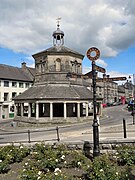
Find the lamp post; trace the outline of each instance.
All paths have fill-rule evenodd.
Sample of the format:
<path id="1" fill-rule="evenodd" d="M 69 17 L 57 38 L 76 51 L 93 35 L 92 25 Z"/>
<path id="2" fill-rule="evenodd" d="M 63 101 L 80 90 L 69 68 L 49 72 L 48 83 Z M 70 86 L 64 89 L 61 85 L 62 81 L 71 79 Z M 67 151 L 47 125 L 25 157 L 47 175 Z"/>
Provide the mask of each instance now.
<path id="1" fill-rule="evenodd" d="M 93 128 L 93 146 L 94 144 L 93 149 L 93 157 L 99 156 L 100 155 L 99 142 L 99 125 L 97 120 L 96 105 L 97 107 L 96 96 L 96 75 L 95 64 L 95 60 L 97 60 L 98 59 L 100 55 L 100 51 L 97 48 L 93 47 L 91 48 L 87 51 L 87 55 L 88 59 L 90 59 L 92 62 L 92 75 L 93 91 L 93 109 L 94 113 L 93 126 L 92 124 Z M 91 56 L 91 53 L 94 52 L 97 54 L 95 56 Z"/>

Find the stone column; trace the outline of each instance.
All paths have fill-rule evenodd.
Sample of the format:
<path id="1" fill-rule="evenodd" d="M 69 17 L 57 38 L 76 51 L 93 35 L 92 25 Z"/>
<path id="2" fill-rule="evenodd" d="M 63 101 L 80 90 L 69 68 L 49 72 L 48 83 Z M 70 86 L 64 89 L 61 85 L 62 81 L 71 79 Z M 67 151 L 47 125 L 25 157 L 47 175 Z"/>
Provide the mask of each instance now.
<path id="1" fill-rule="evenodd" d="M 39 116 L 39 104 L 40 103 L 36 102 L 36 120 L 38 120 Z"/>
<path id="2" fill-rule="evenodd" d="M 18 116 L 17 115 L 17 104 L 14 104 L 14 117 Z"/>
<path id="3" fill-rule="evenodd" d="M 85 103 L 86 113 L 86 117 L 88 117 L 88 103 Z"/>
<path id="4" fill-rule="evenodd" d="M 2 105 L 0 105 L 0 119 L 2 119 Z"/>
<path id="5" fill-rule="evenodd" d="M 77 117 L 80 118 L 80 103 L 77 103 Z"/>
<path id="6" fill-rule="evenodd" d="M 68 118 L 67 117 L 67 109 L 66 102 L 64 102 L 64 119 Z"/>
<path id="7" fill-rule="evenodd" d="M 31 106 L 29 102 L 28 104 L 28 118 L 32 117 L 31 116 Z"/>
<path id="8" fill-rule="evenodd" d="M 50 102 L 50 120 L 54 119 L 53 118 L 53 104 L 54 103 Z"/>
<path id="9" fill-rule="evenodd" d="M 21 117 L 23 117 L 23 110 L 24 112 L 23 108 L 24 104 L 22 102 L 21 104 Z"/>

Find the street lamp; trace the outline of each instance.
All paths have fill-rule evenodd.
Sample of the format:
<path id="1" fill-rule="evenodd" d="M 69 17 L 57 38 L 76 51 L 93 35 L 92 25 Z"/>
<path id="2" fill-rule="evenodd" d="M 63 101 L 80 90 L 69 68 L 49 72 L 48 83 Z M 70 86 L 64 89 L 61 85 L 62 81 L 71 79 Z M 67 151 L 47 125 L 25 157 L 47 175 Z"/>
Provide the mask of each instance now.
<path id="1" fill-rule="evenodd" d="M 88 60 L 89 58 L 92 62 L 92 75 L 93 91 L 93 110 L 94 114 L 93 125 L 92 124 L 93 128 L 93 145 L 94 143 L 93 152 L 93 157 L 99 156 L 100 155 L 99 142 L 99 127 L 98 129 L 99 125 L 97 120 L 96 105 L 97 107 L 96 96 L 96 76 L 95 61 L 96 60 L 98 59 L 100 55 L 100 51 L 95 47 L 91 47 L 93 48 L 88 49 L 87 54 Z M 95 55 L 96 56 L 92 56 L 91 53 L 93 53 L 94 51 Z"/>

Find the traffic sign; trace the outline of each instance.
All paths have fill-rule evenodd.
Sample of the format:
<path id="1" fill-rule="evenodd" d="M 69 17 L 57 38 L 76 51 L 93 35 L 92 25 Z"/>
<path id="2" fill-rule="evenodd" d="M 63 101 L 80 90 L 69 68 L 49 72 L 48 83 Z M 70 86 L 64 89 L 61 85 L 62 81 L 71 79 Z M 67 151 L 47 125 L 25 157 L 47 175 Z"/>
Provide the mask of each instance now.
<path id="1" fill-rule="evenodd" d="M 109 82 L 118 81 L 122 81 L 128 79 L 125 77 L 114 77 L 112 78 L 102 78 L 95 80 L 98 82 Z"/>
<path id="2" fill-rule="evenodd" d="M 95 70 L 99 72 L 104 73 L 106 72 L 105 68 L 103 68 L 99 66 L 95 65 Z"/>
<path id="3" fill-rule="evenodd" d="M 112 78 L 106 78 L 106 81 L 110 81 L 108 82 L 113 81 L 120 81 L 128 79 L 125 77 L 114 77 Z"/>

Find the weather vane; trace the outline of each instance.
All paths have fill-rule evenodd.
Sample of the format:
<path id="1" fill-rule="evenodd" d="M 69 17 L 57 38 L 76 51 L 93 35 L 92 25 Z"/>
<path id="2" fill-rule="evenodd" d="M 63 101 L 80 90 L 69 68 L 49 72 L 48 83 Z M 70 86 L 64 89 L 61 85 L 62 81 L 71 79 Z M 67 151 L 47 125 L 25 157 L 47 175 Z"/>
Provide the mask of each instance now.
<path id="1" fill-rule="evenodd" d="M 59 26 L 60 20 L 63 18 L 59 17 L 56 19 L 58 28 L 60 25 Z"/>

